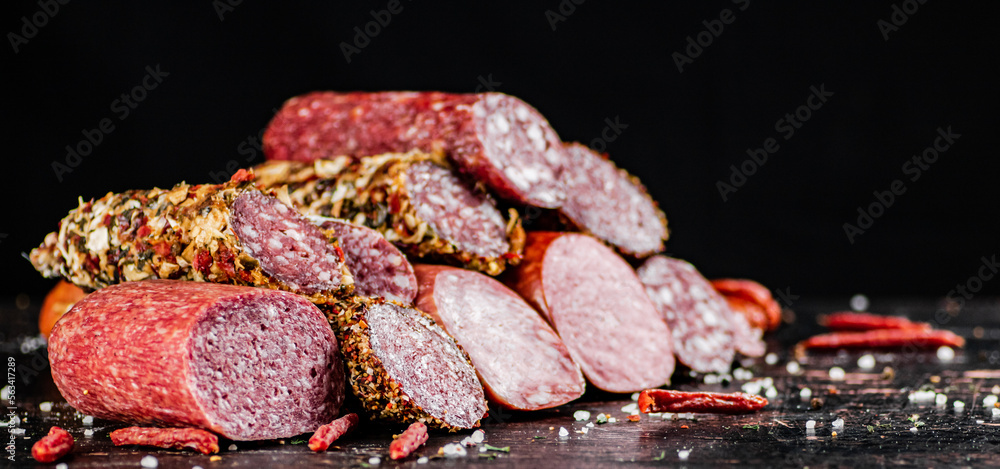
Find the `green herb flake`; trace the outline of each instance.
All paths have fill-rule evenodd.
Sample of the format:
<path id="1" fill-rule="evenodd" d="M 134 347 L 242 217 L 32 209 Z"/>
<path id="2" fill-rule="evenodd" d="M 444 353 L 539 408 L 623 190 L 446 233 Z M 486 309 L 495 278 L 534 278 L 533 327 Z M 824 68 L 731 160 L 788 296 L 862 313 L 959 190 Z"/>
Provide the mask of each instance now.
<path id="1" fill-rule="evenodd" d="M 659 461 L 664 460 L 666 456 L 666 452 L 665 451 L 661 451 L 661 454 L 658 456 L 652 458 L 653 461 Z"/>
<path id="2" fill-rule="evenodd" d="M 744 429 L 759 430 L 759 425 L 755 425 L 757 424 L 753 425 L 743 425 L 742 428 Z"/>
<path id="3" fill-rule="evenodd" d="M 596 421 L 597 424 L 603 424 L 608 423 L 608 416 L 602 413 L 597 416 Z"/>
<path id="4" fill-rule="evenodd" d="M 494 451 L 508 453 L 510 452 L 510 448 L 509 446 L 503 447 L 496 447 L 485 443 L 484 447 L 489 451 Z"/>
<path id="5" fill-rule="evenodd" d="M 534 436 L 533 439 L 538 440 L 542 439 L 546 439 L 546 437 L 544 436 Z"/>
<path id="6" fill-rule="evenodd" d="M 873 433 L 874 431 L 874 426 L 870 425 L 867 425 L 866 427 L 869 433 Z"/>
<path id="7" fill-rule="evenodd" d="M 308 439 L 292 439 L 289 444 L 296 445 L 304 444 L 308 443 Z"/>

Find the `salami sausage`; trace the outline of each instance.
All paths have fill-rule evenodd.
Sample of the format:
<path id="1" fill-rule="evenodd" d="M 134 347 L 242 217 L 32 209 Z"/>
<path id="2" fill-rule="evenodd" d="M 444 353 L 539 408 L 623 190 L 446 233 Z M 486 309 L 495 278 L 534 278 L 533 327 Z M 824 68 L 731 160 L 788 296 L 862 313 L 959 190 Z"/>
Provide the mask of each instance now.
<path id="1" fill-rule="evenodd" d="M 78 411 L 101 418 L 139 424 L 198 427 L 235 440 L 256 440 L 289 437 L 313 430 L 336 416 L 344 397 L 344 374 L 335 336 L 322 312 L 305 298 L 288 292 L 238 286 L 170 280 L 152 280 L 114 285 L 92 293 L 76 304 L 55 326 L 48 344 L 53 379 L 62 395 Z"/>
<path id="2" fill-rule="evenodd" d="M 417 264 L 415 269 L 420 285 L 416 306 L 430 315 L 468 352 L 490 400 L 504 407 L 519 410 L 536 410 L 558 406 L 580 397 L 585 390 L 585 382 L 579 366 L 574 363 L 565 344 L 540 315 L 518 295 L 496 280 L 479 273 L 452 267 Z"/>
<path id="3" fill-rule="evenodd" d="M 48 234 L 42 245 L 32 251 L 29 257 L 36 269 L 47 277 L 62 277 L 85 289 L 97 289 L 121 282 L 160 278 L 190 280 L 264 287 L 301 293 L 320 303 L 350 292 L 352 281 L 344 263 L 342 250 L 315 225 L 284 203 L 254 188 L 252 173 L 240 171 L 226 184 L 192 186 L 182 183 L 171 189 L 135 190 L 117 194 L 110 193 L 95 201 L 83 202 L 60 222 L 59 231 Z"/>
<path id="4" fill-rule="evenodd" d="M 369 297 L 382 297 L 389 300 L 395 300 L 407 305 L 412 304 L 417 294 L 417 281 L 412 266 L 401 252 L 378 232 L 369 228 L 334 218 L 311 216 L 311 220 L 325 230 L 333 230 L 345 255 L 346 264 L 353 277 L 354 283 L 354 294 Z"/>
<path id="5" fill-rule="evenodd" d="M 435 321 L 420 310 L 380 299 L 368 299 L 357 297 L 355 301 L 325 306 L 328 317 L 335 326 L 345 359 L 349 385 L 365 411 L 373 418 L 401 423 L 422 422 L 430 427 L 453 430 L 474 428 L 487 411 L 484 392 L 468 355 Z"/>
<path id="6" fill-rule="evenodd" d="M 720 373 L 728 372 L 735 355 L 733 325 L 734 315 L 720 294 L 716 292 L 705 278 L 689 263 L 660 255 L 648 258 L 637 271 L 649 297 L 668 324 L 673 335 L 674 351 L 679 361 L 695 371 L 705 373 L 715 372 Z"/>
<path id="7" fill-rule="evenodd" d="M 442 156 L 413 152 L 406 154 L 387 154 L 363 158 L 353 163 L 346 157 L 309 163 L 273 161 L 255 167 L 260 185 L 276 188 L 280 194 L 288 193 L 287 200 L 305 214 L 341 218 L 379 231 L 387 240 L 396 244 L 413 257 L 436 259 L 495 275 L 501 272 L 509 262 L 516 262 L 523 247 L 524 232 L 516 211 L 511 208 L 509 220 L 505 220 L 490 197 L 467 186 L 448 167 Z"/>
<path id="8" fill-rule="evenodd" d="M 562 174 L 562 181 L 566 188 L 567 198 L 559 210 L 571 228 L 588 233 L 613 245 L 623 253 L 639 257 L 644 257 L 663 250 L 663 243 L 668 237 L 666 217 L 638 179 L 625 171 L 616 167 L 608 158 L 578 143 L 566 144 L 569 163 Z"/>
<path id="9" fill-rule="evenodd" d="M 610 392 L 632 392 L 665 384 L 669 381 L 675 365 L 669 327 L 649 299 L 634 271 L 624 260 L 595 238 L 584 234 L 552 232 L 532 232 L 528 234 L 523 262 L 511 271 L 504 281 L 544 314 L 563 340 L 575 362 L 594 386 Z"/>
<path id="10" fill-rule="evenodd" d="M 310 161 L 344 155 L 356 157 L 417 149 L 427 152 L 443 150 L 462 172 L 483 183 L 501 197 L 518 203 L 556 209 L 566 195 L 559 179 L 565 162 L 565 153 L 557 134 L 537 111 L 521 100 L 501 93 L 466 94 L 449 94 L 437 92 L 391 92 L 363 93 L 314 92 L 288 100 L 271 121 L 263 137 L 264 151 L 268 159 Z"/>

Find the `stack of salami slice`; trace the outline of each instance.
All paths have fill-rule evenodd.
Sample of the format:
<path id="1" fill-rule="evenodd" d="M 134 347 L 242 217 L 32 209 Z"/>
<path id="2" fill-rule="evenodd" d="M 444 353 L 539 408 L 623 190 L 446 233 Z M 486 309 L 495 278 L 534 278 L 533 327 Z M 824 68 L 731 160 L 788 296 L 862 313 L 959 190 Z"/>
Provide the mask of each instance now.
<path id="1" fill-rule="evenodd" d="M 538 411 L 580 398 L 587 382 L 604 391 L 627 393 L 668 384 L 676 361 L 697 372 L 727 372 L 737 353 L 759 357 L 766 350 L 760 336 L 772 324 L 755 320 L 753 302 L 724 297 L 691 264 L 661 255 L 668 235 L 665 217 L 639 180 L 584 145 L 563 142 L 538 111 L 517 98 L 498 93 L 452 94 L 433 92 L 313 93 L 288 100 L 263 135 L 268 162 L 237 173 L 229 183 L 130 191 L 79 204 L 29 257 L 46 277 L 62 277 L 92 293 L 79 302 L 52 327 L 50 357 L 59 391 L 81 412 L 130 422 L 198 426 L 238 440 L 289 437 L 325 423 L 338 413 L 348 388 L 369 417 L 446 429 L 474 428 L 487 411 L 486 400 L 510 409 Z M 177 356 L 176 365 L 158 370 L 155 386 L 139 377 L 153 364 L 142 356 Z M 108 374 L 105 366 L 116 366 L 115 380 L 94 378 Z M 529 206 L 541 217 L 522 220 Z M 81 340 L 101 330 L 100 340 Z M 315 323 L 322 316 L 332 328 Z"/>

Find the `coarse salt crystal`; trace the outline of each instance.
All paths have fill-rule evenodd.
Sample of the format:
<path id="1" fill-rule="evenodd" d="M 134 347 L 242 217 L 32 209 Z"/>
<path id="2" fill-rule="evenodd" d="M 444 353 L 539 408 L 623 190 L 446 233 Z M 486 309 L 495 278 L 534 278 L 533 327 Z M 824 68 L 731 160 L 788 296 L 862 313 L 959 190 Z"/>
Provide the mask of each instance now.
<path id="1" fill-rule="evenodd" d="M 564 427 L 560 427 L 558 435 L 561 437 L 568 437 L 569 435 L 569 431 Z"/>
<path id="2" fill-rule="evenodd" d="M 92 437 L 94 433 L 95 432 L 91 429 L 85 429 L 84 432 L 84 436 L 87 437 Z"/>
<path id="3" fill-rule="evenodd" d="M 843 428 L 845 423 L 843 419 L 842 418 L 838 418 L 832 422 L 832 426 L 835 428 Z"/>
<path id="4" fill-rule="evenodd" d="M 876 365 L 876 361 L 875 357 L 871 354 L 867 354 L 860 357 L 857 362 L 859 368 L 868 370 L 873 369 Z"/>
<path id="5" fill-rule="evenodd" d="M 774 399 L 777 397 L 778 393 L 776 388 L 772 387 L 769 387 L 765 393 L 765 397 L 769 399 Z"/>
<path id="6" fill-rule="evenodd" d="M 463 446 L 459 444 L 455 443 L 448 443 L 443 448 L 443 453 L 445 457 L 452 458 L 462 457 L 467 455 L 467 452 Z"/>
<path id="7" fill-rule="evenodd" d="M 581 428 L 580 433 L 585 434 L 585 435 L 588 434 L 590 428 L 586 427 L 582 427 L 584 428 Z M 1000 411 L 1000 409 L 994 409 L 999 411 Z"/>
<path id="8" fill-rule="evenodd" d="M 993 418 L 995 419 L 1000 418 L 1000 408 L 997 408 L 995 407 L 991 409 L 992 417 Z"/>
<path id="9" fill-rule="evenodd" d="M 842 380 L 845 378 L 846 374 L 844 369 L 836 366 L 829 369 L 829 377 L 833 380 Z"/>
<path id="10" fill-rule="evenodd" d="M 92 425 L 94 420 L 94 416 L 87 415 L 82 418 L 82 423 L 85 425 Z"/>
<path id="11" fill-rule="evenodd" d="M 908 397 L 909 401 L 920 404 L 934 402 L 936 398 L 937 394 L 932 390 L 928 390 L 924 391 L 914 391 L 910 393 Z"/>
<path id="12" fill-rule="evenodd" d="M 424 464 L 428 463 L 429 459 L 428 457 L 424 456 L 421 457 L 417 459 L 417 461 L 418 464 Z"/>
<path id="13" fill-rule="evenodd" d="M 52 402 L 43 402 L 39 404 L 39 410 L 43 412 L 50 412 L 52 408 L 53 404 Z"/>
<path id="14" fill-rule="evenodd" d="M 801 367 L 799 363 L 795 361 L 791 361 L 787 363 L 786 367 L 786 371 L 789 373 L 794 375 L 799 373 L 801 369 Z"/>
<path id="15" fill-rule="evenodd" d="M 998 396 L 996 395 L 991 395 L 993 394 L 986 396 L 983 400 L 983 406 L 986 407 L 995 407 L 998 401 Z"/>
<path id="16" fill-rule="evenodd" d="M 614 417 L 609 417 L 608 420 L 609 423 L 616 423 L 617 421 L 618 420 Z"/>
<path id="17" fill-rule="evenodd" d="M 945 394 L 937 393 L 935 399 L 935 404 L 940 407 L 942 407 L 946 405 L 948 399 L 946 395 Z"/>
<path id="18" fill-rule="evenodd" d="M 368 461 L 370 465 L 379 465 L 381 461 L 382 460 L 378 457 L 376 456 L 372 456 Z"/>
<path id="19" fill-rule="evenodd" d="M 909 431 L 912 433 L 916 433 L 918 432 L 918 428 L 914 426 L 915 427 L 911 427 Z"/>
<path id="20" fill-rule="evenodd" d="M 230 444 L 227 449 L 230 451 L 237 451 L 237 449 L 238 449 L 236 444 Z"/>
<path id="21" fill-rule="evenodd" d="M 640 392 L 634 392 L 631 396 L 631 400 L 636 401 L 639 399 Z"/>
<path id="22" fill-rule="evenodd" d="M 141 467 L 148 468 L 154 468 L 158 467 L 158 462 L 157 458 L 151 455 L 146 455 L 141 459 L 140 463 Z"/>
<path id="23" fill-rule="evenodd" d="M 802 388 L 800 391 L 800 396 L 802 400 L 807 400 L 811 398 L 812 394 L 812 392 L 810 388 Z"/>
<path id="24" fill-rule="evenodd" d="M 937 349 L 937 356 L 939 360 L 944 362 L 948 362 L 952 361 L 955 357 L 955 350 L 948 346 L 942 346 Z"/>
<path id="25" fill-rule="evenodd" d="M 765 357 L 765 363 L 769 365 L 773 365 L 777 363 L 779 359 L 778 355 L 772 352 L 773 353 L 768 353 Z"/>
<path id="26" fill-rule="evenodd" d="M 869 299 L 865 295 L 861 294 L 857 294 L 852 296 L 850 300 L 850 304 L 851 308 L 855 311 L 864 311 L 868 309 L 869 303 Z"/>
<path id="27" fill-rule="evenodd" d="M 594 428 L 594 426 L 595 426 L 593 422 L 588 422 L 585 427 L 588 428 Z"/>
<path id="28" fill-rule="evenodd" d="M 678 450 L 678 458 L 681 460 L 687 460 L 690 454 L 690 450 Z"/>
<path id="29" fill-rule="evenodd" d="M 992 393 L 1000 395 L 1000 385 L 994 385 L 991 390 Z"/>
<path id="30" fill-rule="evenodd" d="M 706 384 L 717 384 L 720 382 L 720 378 L 718 375 L 712 374 L 708 374 L 704 376 L 703 381 Z"/>
<path id="31" fill-rule="evenodd" d="M 488 450 L 487 449 L 484 445 L 483 447 L 479 447 L 479 451 L 480 453 L 484 453 Z"/>
<path id="32" fill-rule="evenodd" d="M 589 420 L 591 415 L 589 411 L 583 410 L 578 410 L 574 412 L 573 416 L 576 421 L 585 421 Z"/>
<path id="33" fill-rule="evenodd" d="M 203 467 L 201 466 L 195 465 L 197 466 L 193 466 L 192 469 L 203 469 Z"/>
<path id="34" fill-rule="evenodd" d="M 956 411 L 959 411 L 964 410 L 965 406 L 965 402 L 958 400 L 957 400 L 953 402 L 953 406 Z"/>
<path id="35" fill-rule="evenodd" d="M 461 440 L 460 444 L 464 446 L 475 446 L 476 444 L 472 439 L 471 437 L 466 437 Z"/>
<path id="36" fill-rule="evenodd" d="M 481 429 L 478 429 L 472 433 L 471 437 L 474 442 L 478 444 L 478 443 L 482 443 L 485 439 L 485 431 Z"/>
<path id="37" fill-rule="evenodd" d="M 68 469 L 68 464 L 66 463 L 60 463 L 55 466 L 56 469 Z"/>
<path id="38" fill-rule="evenodd" d="M 816 425 L 816 421 L 814 420 L 808 420 L 805 424 L 806 429 L 814 429 Z"/>
<path id="39" fill-rule="evenodd" d="M 637 403 L 631 403 L 621 408 L 621 411 L 627 413 L 633 414 L 637 414 L 638 412 L 638 407 Z"/>

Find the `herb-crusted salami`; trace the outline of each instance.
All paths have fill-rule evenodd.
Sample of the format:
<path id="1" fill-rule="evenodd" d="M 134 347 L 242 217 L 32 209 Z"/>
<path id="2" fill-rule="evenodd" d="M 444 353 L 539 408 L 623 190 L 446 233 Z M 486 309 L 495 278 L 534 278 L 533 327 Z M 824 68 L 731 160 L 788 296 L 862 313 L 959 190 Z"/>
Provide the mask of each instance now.
<path id="1" fill-rule="evenodd" d="M 48 346 L 53 378 L 61 394 L 76 410 L 96 417 L 133 423 L 199 427 L 236 440 L 253 440 L 289 437 L 310 431 L 333 419 L 344 399 L 344 373 L 335 336 L 322 312 L 304 297 L 283 291 L 228 285 L 172 280 L 149 280 L 112 285 L 89 295 L 75 305 L 54 327 Z"/>
<path id="2" fill-rule="evenodd" d="M 190 280 L 264 287 L 292 291 L 322 302 L 349 292 L 353 283 L 345 265 L 342 250 L 316 226 L 303 216 L 277 199 L 262 193 L 253 186 L 253 174 L 240 171 L 226 184 L 192 186 L 182 183 L 170 189 L 137 190 L 107 195 L 95 201 L 83 202 L 61 221 L 59 231 L 48 234 L 42 245 L 32 251 L 29 257 L 36 269 L 47 277 L 63 277 L 83 288 L 97 289 L 121 282 L 160 278 Z"/>
<path id="3" fill-rule="evenodd" d="M 531 232 L 528 236 L 523 262 L 511 271 L 505 281 L 544 314 L 563 340 L 573 358 L 593 385 L 609 392 L 632 392 L 668 383 L 675 366 L 669 328 L 647 296 L 642 284 L 630 266 L 609 248 L 593 237 L 577 233 Z"/>
<path id="4" fill-rule="evenodd" d="M 479 273 L 452 267 L 417 264 L 415 270 L 421 286 L 416 305 L 436 320 L 470 355 L 490 400 L 504 407 L 519 410 L 536 410 L 558 406 L 580 397 L 585 390 L 585 382 L 579 366 L 573 361 L 565 344 L 540 315 L 518 295 L 496 280 Z"/>
<path id="5" fill-rule="evenodd" d="M 443 150 L 462 172 L 483 183 L 501 197 L 518 203 L 556 209 L 566 196 L 559 177 L 567 158 L 558 136 L 541 114 L 522 100 L 501 93 L 451 94 L 436 92 L 387 92 L 367 93 L 314 92 L 288 100 L 269 125 L 263 137 L 264 151 L 269 159 L 307 161 L 332 158 L 341 155 L 359 157 L 389 152 L 402 152 L 417 149 L 427 152 Z"/>
<path id="6" fill-rule="evenodd" d="M 389 300 L 394 300 L 408 305 L 413 303 L 418 291 L 417 281 L 412 266 L 402 252 L 375 230 L 342 220 L 326 217 L 310 216 L 311 220 L 325 230 L 333 230 L 345 255 L 345 261 L 354 279 L 354 294 L 369 297 L 382 297 Z"/>
<path id="7" fill-rule="evenodd" d="M 639 278 L 643 283 L 650 298 L 671 328 L 675 353 L 679 361 L 695 371 L 705 373 L 721 373 L 728 372 L 735 355 L 733 313 L 724 299 L 692 265 L 681 260 L 658 255 L 650 258 L 637 270 Z"/>
<path id="8" fill-rule="evenodd" d="M 430 427 L 454 430 L 473 428 L 486 413 L 487 409 L 483 388 L 477 377 L 475 369 L 465 351 L 426 314 L 414 308 L 392 302 L 359 298 L 352 302 L 344 302 L 336 307 L 325 306 L 328 318 L 335 326 L 345 359 L 349 384 L 366 412 L 374 418 L 403 423 L 422 422 Z"/>
<path id="9" fill-rule="evenodd" d="M 608 158 L 578 143 L 565 144 L 569 162 L 562 174 L 562 180 L 566 188 L 567 198 L 558 211 L 572 227 L 590 234 L 611 244 L 626 254 L 643 257 L 662 251 L 664 242 L 668 236 L 666 217 L 636 177 L 617 167 Z"/>
<path id="10" fill-rule="evenodd" d="M 407 154 L 386 154 L 363 158 L 354 163 L 346 157 L 309 163 L 285 161 L 269 161 L 255 168 L 259 183 L 283 193 L 287 184 L 288 200 L 304 214 L 341 218 L 376 230 L 413 257 L 437 259 L 494 275 L 501 273 L 508 263 L 516 262 L 523 247 L 524 234 L 517 212 L 511 208 L 508 221 L 499 212 L 491 198 L 466 186 L 448 167 L 442 156 L 412 152 Z"/>

